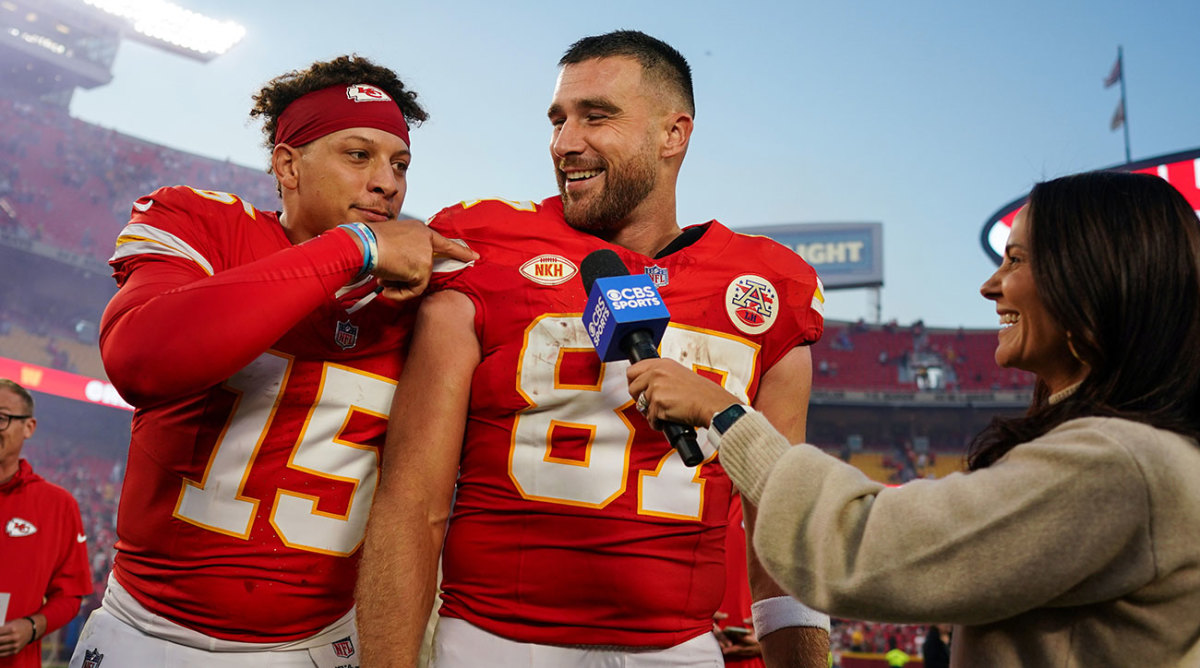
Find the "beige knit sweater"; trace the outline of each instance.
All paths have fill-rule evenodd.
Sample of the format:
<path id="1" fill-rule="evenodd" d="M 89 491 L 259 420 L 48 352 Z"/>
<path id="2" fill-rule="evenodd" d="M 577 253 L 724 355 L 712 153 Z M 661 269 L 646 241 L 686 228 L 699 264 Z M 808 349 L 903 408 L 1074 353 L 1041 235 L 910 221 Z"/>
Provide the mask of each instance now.
<path id="1" fill-rule="evenodd" d="M 1038 439 L 1018 446 L 990 468 L 891 488 L 872 481 L 855 468 L 808 445 L 791 447 L 760 414 L 747 414 L 721 438 L 720 458 L 740 490 L 759 507 L 755 546 L 769 572 L 804 603 L 838 617 L 897 622 L 954 624 L 952 666 L 972 666 L 1200 666 L 1200 449 L 1194 441 L 1138 423 L 1108 417 L 1071 420 Z"/>

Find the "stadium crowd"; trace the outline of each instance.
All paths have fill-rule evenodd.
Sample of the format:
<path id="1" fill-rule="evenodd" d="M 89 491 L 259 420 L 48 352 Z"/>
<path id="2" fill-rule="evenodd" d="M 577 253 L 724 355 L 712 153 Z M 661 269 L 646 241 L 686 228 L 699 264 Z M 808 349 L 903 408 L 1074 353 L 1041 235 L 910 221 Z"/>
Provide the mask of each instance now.
<path id="1" fill-rule="evenodd" d="M 63 109 L 31 102 L 0 98 L 0 126 L 6 129 L 0 137 L 0 234 L 47 242 L 73 253 L 105 261 L 112 254 L 111 241 L 128 219 L 131 205 L 137 198 L 164 184 L 187 184 L 199 188 L 237 192 L 262 208 L 275 208 L 278 198 L 272 180 L 264 171 L 204 158 L 161 146 L 71 118 Z"/>

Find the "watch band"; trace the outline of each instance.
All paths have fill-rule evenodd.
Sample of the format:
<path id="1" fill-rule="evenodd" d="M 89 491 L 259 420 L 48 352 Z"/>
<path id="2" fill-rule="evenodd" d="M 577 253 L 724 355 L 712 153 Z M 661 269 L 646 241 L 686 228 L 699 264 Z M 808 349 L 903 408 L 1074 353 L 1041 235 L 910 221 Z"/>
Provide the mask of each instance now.
<path id="1" fill-rule="evenodd" d="M 720 439 L 722 435 L 730 429 L 735 422 L 748 412 L 755 412 L 752 407 L 739 403 L 735 403 L 713 415 L 707 434 L 708 441 L 715 448 L 719 448 Z"/>
<path id="2" fill-rule="evenodd" d="M 714 415 L 711 421 L 711 427 L 716 430 L 722 435 L 727 432 L 732 425 L 747 412 L 747 407 L 741 404 L 733 404 Z"/>

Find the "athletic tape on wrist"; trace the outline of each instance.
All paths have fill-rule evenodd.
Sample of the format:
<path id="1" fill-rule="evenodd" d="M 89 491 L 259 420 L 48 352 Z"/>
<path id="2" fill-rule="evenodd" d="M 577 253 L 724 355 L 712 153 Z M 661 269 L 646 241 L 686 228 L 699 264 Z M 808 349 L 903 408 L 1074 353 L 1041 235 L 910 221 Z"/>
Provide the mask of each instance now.
<path id="1" fill-rule="evenodd" d="M 779 596 L 753 602 L 751 608 L 755 633 L 760 638 L 778 629 L 788 627 L 813 627 L 830 631 L 830 616 L 810 608 L 790 596 Z"/>

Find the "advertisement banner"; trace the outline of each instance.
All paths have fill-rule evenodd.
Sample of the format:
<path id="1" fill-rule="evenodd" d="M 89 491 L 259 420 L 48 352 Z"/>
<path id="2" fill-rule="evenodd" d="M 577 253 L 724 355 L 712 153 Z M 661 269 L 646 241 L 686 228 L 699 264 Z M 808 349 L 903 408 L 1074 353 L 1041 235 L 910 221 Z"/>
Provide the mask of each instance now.
<path id="1" fill-rule="evenodd" d="M 736 228 L 738 233 L 764 236 L 789 247 L 798 254 L 816 270 L 826 289 L 877 287 L 883 285 L 882 248 L 882 223 L 812 223 L 808 224 L 790 224 Z"/>
<path id="2" fill-rule="evenodd" d="M 107 381 L 53 369 L 8 358 L 0 357 L 0 376 L 14 381 L 31 391 L 44 393 L 65 398 L 132 411 L 133 407 L 123 400 L 112 385 Z"/>

